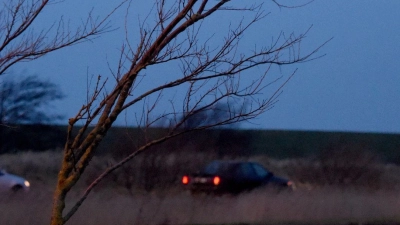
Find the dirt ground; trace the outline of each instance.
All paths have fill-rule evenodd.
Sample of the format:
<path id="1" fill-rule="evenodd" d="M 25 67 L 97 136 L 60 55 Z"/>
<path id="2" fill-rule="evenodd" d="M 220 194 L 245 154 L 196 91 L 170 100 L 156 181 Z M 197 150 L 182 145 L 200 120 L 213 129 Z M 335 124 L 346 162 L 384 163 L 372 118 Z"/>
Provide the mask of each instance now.
<path id="1" fill-rule="evenodd" d="M 398 191 L 376 191 L 351 189 L 345 190 L 327 187 L 314 190 L 279 191 L 267 189 L 262 189 L 236 196 L 208 196 L 204 195 L 192 196 L 186 192 L 176 189 L 148 193 L 140 192 L 129 194 L 120 189 L 105 189 L 93 193 L 86 201 L 74 217 L 67 223 L 76 225 L 147 224 L 285 224 L 338 224 L 392 223 L 400 220 L 400 195 Z M 29 193 L 21 193 L 0 196 L 0 216 L 1 224 L 23 225 L 40 225 L 48 223 L 50 218 L 52 191 L 51 186 L 33 186 Z M 78 198 L 80 193 L 76 192 L 71 195 L 70 203 Z"/>

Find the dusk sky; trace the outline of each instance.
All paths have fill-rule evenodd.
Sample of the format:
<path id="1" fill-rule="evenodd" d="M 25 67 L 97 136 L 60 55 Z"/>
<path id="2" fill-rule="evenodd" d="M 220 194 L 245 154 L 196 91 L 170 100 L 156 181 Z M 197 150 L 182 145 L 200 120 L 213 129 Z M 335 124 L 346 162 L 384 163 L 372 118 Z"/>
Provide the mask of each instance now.
<path id="1" fill-rule="evenodd" d="M 244 128 L 265 129 L 312 130 L 400 133 L 400 1 L 396 0 L 379 1 L 375 0 L 317 0 L 304 7 L 291 9 L 278 7 L 269 1 L 265 1 L 264 10 L 271 13 L 250 31 L 246 40 L 251 47 L 253 38 L 259 40 L 264 37 L 267 46 L 272 36 L 277 36 L 280 31 L 300 33 L 312 26 L 300 51 L 308 52 L 333 37 L 317 54 L 326 56 L 313 61 L 284 68 L 283 72 L 287 77 L 295 68 L 299 68 L 296 74 L 286 86 L 275 107 L 250 123 L 243 123 L 239 126 Z M 67 97 L 61 102 L 54 104 L 56 110 L 66 117 L 63 122 L 67 123 L 69 117 L 74 116 L 85 101 L 87 74 L 101 74 L 105 76 L 109 75 L 107 61 L 115 64 L 124 38 L 123 24 L 125 10 L 120 10 L 111 19 L 111 25 L 118 30 L 103 35 L 91 42 L 87 42 L 53 53 L 33 62 L 19 64 L 13 67 L 8 72 L 14 74 L 34 74 L 58 84 Z M 84 18 L 93 6 L 95 14 L 101 16 L 115 6 L 114 1 L 102 0 L 68 0 L 49 6 L 39 21 L 51 21 L 63 14 L 67 18 Z M 221 14 L 214 26 L 205 29 L 216 32 L 233 17 L 241 15 L 235 12 L 230 14 Z M 117 121 L 117 125 L 124 125 L 127 120 L 123 117 Z M 134 20 L 143 15 L 139 12 L 132 16 Z M 139 28 L 131 26 L 132 34 Z M 286 3 L 295 1 L 281 1 Z"/>

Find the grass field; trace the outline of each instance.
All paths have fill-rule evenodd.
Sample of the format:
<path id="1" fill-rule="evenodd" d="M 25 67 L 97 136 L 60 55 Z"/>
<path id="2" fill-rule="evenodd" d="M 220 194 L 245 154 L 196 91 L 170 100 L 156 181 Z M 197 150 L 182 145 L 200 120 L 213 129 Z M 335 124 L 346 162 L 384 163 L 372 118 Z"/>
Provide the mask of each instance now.
<path id="1" fill-rule="evenodd" d="M 97 215 L 98 204 L 102 202 L 99 198 L 107 197 L 96 196 L 90 204 L 89 202 L 75 219 L 73 224 L 78 224 L 83 221 L 87 224 L 100 224 L 100 221 L 110 221 L 103 224 L 113 224 L 118 214 L 117 224 L 230 224 L 237 223 L 262 224 L 304 222 L 322 223 L 335 222 L 339 223 L 346 222 L 391 221 L 398 221 L 400 202 L 393 199 L 398 199 L 398 193 L 380 192 L 371 193 L 360 191 L 348 191 L 332 190 L 328 188 L 309 192 L 301 191 L 289 193 L 284 192 L 278 193 L 266 190 L 259 190 L 236 197 L 225 196 L 219 197 L 200 196 L 194 198 L 185 193 L 172 192 L 164 196 L 159 196 L 155 194 L 141 195 L 135 195 L 129 198 L 125 196 L 119 196 L 106 204 L 102 204 L 104 219 L 99 220 L 99 217 L 93 218 L 91 223 L 86 223 L 84 215 Z M 114 210 L 112 215 L 110 209 Z"/>
<path id="2" fill-rule="evenodd" d="M 236 223 L 249 224 L 341 224 L 374 222 L 379 223 L 400 221 L 399 214 L 400 204 L 398 191 L 377 191 L 373 192 L 361 190 L 342 190 L 326 188 L 310 191 L 301 190 L 289 193 L 269 190 L 258 190 L 235 197 L 227 196 L 218 197 L 202 196 L 192 197 L 187 193 L 176 190 L 170 190 L 166 193 L 137 193 L 130 195 L 116 189 L 109 189 L 94 193 L 71 220 L 68 224 L 83 225 L 144 224 L 232 224 Z M 51 201 L 51 190 L 46 187 L 35 186 L 31 192 L 23 195 L 9 196 L 0 200 L 0 212 L 1 224 L 27 224 L 36 225 L 48 223 Z"/>
<path id="3" fill-rule="evenodd" d="M 393 165 L 380 165 L 381 174 L 379 181 L 382 185 L 372 187 L 352 185 L 347 186 L 319 185 L 299 183 L 296 191 L 278 191 L 270 189 L 260 189 L 234 197 L 230 196 L 215 197 L 202 195 L 198 196 L 193 196 L 179 188 L 177 183 L 167 186 L 157 186 L 148 192 L 134 186 L 129 190 L 123 185 L 110 179 L 92 193 L 75 216 L 71 220 L 68 224 L 81 225 L 111 225 L 118 224 L 122 225 L 141 224 L 283 224 L 364 224 L 368 223 L 377 224 L 395 224 L 400 221 L 400 167 Z M 53 152 L 9 154 L 0 156 L 0 164 L 10 171 L 27 177 L 32 182 L 32 187 L 29 193 L 20 193 L 0 196 L 0 224 L 21 225 L 38 225 L 49 223 L 49 217 L 51 208 L 52 194 L 60 158 L 60 153 Z M 281 175 L 288 176 L 296 181 L 295 173 L 290 173 L 291 165 L 295 165 L 297 161 L 283 160 L 274 160 L 260 156 L 249 159 L 261 162 Z M 80 195 L 86 183 L 93 171 L 88 170 L 88 174 L 78 186 L 78 190 L 73 191 L 70 196 L 69 202 L 76 200 Z M 92 163 L 95 168 L 105 159 L 95 158 Z M 204 156 L 192 156 L 198 159 Z M 135 170 L 141 167 L 130 167 Z M 182 157 L 188 159 L 189 155 Z"/>

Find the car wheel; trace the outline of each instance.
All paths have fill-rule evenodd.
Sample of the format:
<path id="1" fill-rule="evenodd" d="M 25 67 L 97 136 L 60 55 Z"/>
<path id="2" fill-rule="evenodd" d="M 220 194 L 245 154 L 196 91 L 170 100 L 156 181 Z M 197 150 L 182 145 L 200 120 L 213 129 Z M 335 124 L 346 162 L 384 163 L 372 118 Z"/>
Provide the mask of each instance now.
<path id="1" fill-rule="evenodd" d="M 17 192 L 21 190 L 23 187 L 20 185 L 15 185 L 10 189 L 14 192 Z"/>

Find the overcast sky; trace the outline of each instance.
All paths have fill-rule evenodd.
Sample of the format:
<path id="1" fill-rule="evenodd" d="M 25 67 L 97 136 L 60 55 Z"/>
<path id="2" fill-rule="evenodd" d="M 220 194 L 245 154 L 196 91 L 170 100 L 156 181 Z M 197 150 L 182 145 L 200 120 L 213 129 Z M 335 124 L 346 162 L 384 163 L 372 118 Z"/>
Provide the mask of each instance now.
<path id="1" fill-rule="evenodd" d="M 317 0 L 305 7 L 293 9 L 280 8 L 266 1 L 265 8 L 270 14 L 249 33 L 248 42 L 252 45 L 252 39 L 263 37 L 267 40 L 281 31 L 298 33 L 303 32 L 312 26 L 301 51 L 311 50 L 328 39 L 333 38 L 319 53 L 327 55 L 317 60 L 286 69 L 285 72 L 290 73 L 294 68 L 298 68 L 296 75 L 285 88 L 274 108 L 249 124 L 241 124 L 243 128 L 340 131 L 400 133 L 400 1 L 396 0 L 379 1 L 373 0 Z M 108 74 L 107 61 L 115 63 L 123 40 L 123 28 L 103 35 L 97 39 L 56 52 L 33 62 L 20 64 L 11 69 L 10 73 L 19 73 L 36 74 L 59 85 L 67 96 L 65 100 L 54 105 L 56 110 L 65 115 L 66 119 L 75 115 L 85 101 L 87 74 Z M 90 8 L 94 6 L 94 13 L 101 15 L 115 5 L 114 1 L 104 0 L 70 0 L 49 7 L 39 20 L 50 21 L 62 14 L 69 18 L 84 18 Z M 111 25 L 116 28 L 123 26 L 123 16 L 116 15 L 111 20 Z M 210 28 L 210 32 L 218 32 L 222 23 L 217 22 Z M 116 123 L 123 126 L 126 119 L 122 118 Z M 229 21 L 230 17 L 225 15 L 218 19 Z M 132 27 L 134 32 L 137 27 Z M 120 10 L 121 15 L 125 12 Z"/>

